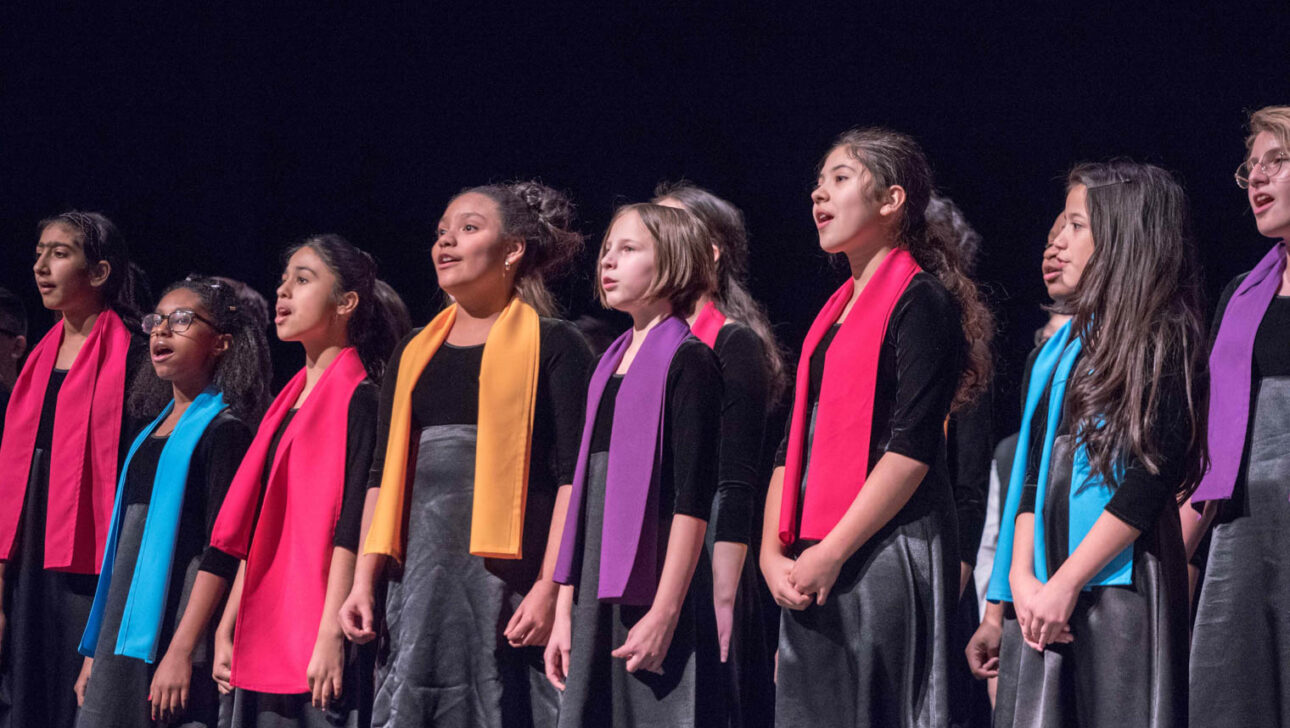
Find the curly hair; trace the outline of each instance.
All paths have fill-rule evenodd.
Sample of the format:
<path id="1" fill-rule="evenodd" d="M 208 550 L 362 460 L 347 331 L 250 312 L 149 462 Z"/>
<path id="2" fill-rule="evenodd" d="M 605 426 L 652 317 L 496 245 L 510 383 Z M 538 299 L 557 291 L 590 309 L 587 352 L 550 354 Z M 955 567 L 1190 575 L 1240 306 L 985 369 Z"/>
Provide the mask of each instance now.
<path id="1" fill-rule="evenodd" d="M 231 337 L 230 347 L 217 359 L 211 383 L 220 391 L 233 414 L 252 427 L 256 426 L 266 410 L 270 399 L 269 384 L 273 375 L 265 330 L 253 311 L 248 310 L 239 297 L 236 287 L 216 278 L 192 275 L 167 287 L 161 297 L 181 288 L 194 293 L 200 301 L 199 314 L 213 321 L 217 330 Z M 143 366 L 137 372 L 131 385 L 127 406 L 131 415 L 139 419 L 155 417 L 173 396 L 172 384 L 160 379 L 152 366 Z"/>
<path id="2" fill-rule="evenodd" d="M 898 245 L 909 252 L 923 269 L 935 275 L 955 300 L 960 311 L 962 329 L 967 343 L 967 356 L 950 411 L 956 411 L 973 402 L 989 385 L 993 366 L 991 344 L 995 329 L 994 318 L 972 278 L 960 243 L 940 226 L 930 226 L 925 215 L 935 189 L 931 167 L 920 145 L 909 135 L 883 128 L 856 128 L 840 134 L 828 152 L 841 147 L 866 168 L 872 178 L 872 193 L 878 197 L 894 184 L 904 188 L 906 199 L 896 232 Z M 817 167 L 817 174 L 827 158 L 827 153 Z"/>
<path id="3" fill-rule="evenodd" d="M 518 181 L 467 188 L 457 195 L 472 193 L 482 194 L 497 204 L 501 219 L 503 236 L 521 238 L 525 244 L 525 252 L 519 261 L 515 279 L 516 294 L 544 316 L 553 316 L 558 311 L 554 299 L 547 286 L 547 282 L 559 276 L 579 254 L 584 244 L 584 236 L 573 227 L 576 216 L 575 207 L 567 195 L 536 181 Z"/>
<path id="4" fill-rule="evenodd" d="M 1179 376 L 1187 398 L 1188 456 L 1177 491 L 1181 499 L 1191 494 L 1207 467 L 1208 348 L 1202 316 L 1200 275 L 1184 189 L 1168 172 L 1156 166 L 1127 161 L 1079 165 L 1068 174 L 1068 187 L 1084 185 L 1094 248 L 1073 294 L 1059 304 L 1059 312 L 1072 314 L 1072 327 L 1084 343 L 1083 361 L 1071 376 L 1072 416 L 1078 438 L 1088 449 L 1091 470 L 1111 483 L 1118 483 L 1117 463 L 1129 454 L 1137 457 L 1151 474 L 1158 474 L 1163 464 L 1162 431 L 1167 425 L 1158 418 L 1162 381 Z"/>

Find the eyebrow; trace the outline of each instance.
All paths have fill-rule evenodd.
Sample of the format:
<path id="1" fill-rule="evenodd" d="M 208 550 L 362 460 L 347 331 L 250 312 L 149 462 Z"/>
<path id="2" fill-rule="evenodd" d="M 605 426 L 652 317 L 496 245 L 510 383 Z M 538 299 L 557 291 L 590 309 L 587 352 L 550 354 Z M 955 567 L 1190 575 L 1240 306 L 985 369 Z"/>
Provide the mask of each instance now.
<path id="1" fill-rule="evenodd" d="M 288 271 L 294 270 L 295 271 L 305 271 L 317 276 L 317 272 L 311 268 L 304 266 L 299 265 L 292 268 L 288 268 Z"/>
<path id="2" fill-rule="evenodd" d="M 71 250 L 76 250 L 71 244 L 63 242 L 49 242 L 51 243 L 38 242 L 36 245 L 37 250 L 64 248 Z"/>

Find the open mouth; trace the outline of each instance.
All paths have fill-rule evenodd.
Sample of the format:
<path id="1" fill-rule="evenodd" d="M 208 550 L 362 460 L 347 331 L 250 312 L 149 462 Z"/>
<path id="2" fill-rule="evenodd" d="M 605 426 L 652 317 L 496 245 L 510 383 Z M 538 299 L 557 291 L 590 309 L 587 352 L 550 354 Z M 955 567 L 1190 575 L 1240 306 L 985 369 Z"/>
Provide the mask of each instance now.
<path id="1" fill-rule="evenodd" d="M 56 288 L 55 284 L 51 282 L 39 282 L 38 280 L 37 284 L 39 291 L 43 294 L 51 292 Z"/>
<path id="2" fill-rule="evenodd" d="M 616 279 L 608 278 L 602 278 L 601 283 L 603 289 L 607 291 L 615 288 L 617 284 Z"/>
<path id="3" fill-rule="evenodd" d="M 284 306 L 279 306 L 275 308 L 275 318 L 274 320 L 275 324 L 281 324 L 291 313 L 291 308 Z"/>
<path id="4" fill-rule="evenodd" d="M 450 255 L 442 254 L 436 257 L 435 262 L 436 267 L 443 268 L 451 265 L 460 262 L 460 258 Z"/>
<path id="5" fill-rule="evenodd" d="M 158 363 L 166 360 L 172 356 L 174 352 L 173 348 L 167 344 L 158 342 L 151 347 L 151 357 L 153 362 Z"/>
<path id="6" fill-rule="evenodd" d="M 833 219 L 833 215 L 829 213 L 821 211 L 817 211 L 814 216 L 818 228 L 822 228 L 828 224 Z"/>
<path id="7" fill-rule="evenodd" d="M 1269 194 L 1265 193 L 1259 193 L 1254 195 L 1251 201 L 1253 211 L 1257 214 L 1264 211 L 1270 207 L 1275 200 L 1275 198 Z"/>

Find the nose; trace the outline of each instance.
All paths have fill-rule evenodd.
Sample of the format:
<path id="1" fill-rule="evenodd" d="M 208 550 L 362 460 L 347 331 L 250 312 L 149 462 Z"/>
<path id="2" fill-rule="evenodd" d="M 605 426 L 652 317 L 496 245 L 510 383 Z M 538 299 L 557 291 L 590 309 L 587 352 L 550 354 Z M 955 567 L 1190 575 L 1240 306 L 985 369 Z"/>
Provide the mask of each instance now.
<path id="1" fill-rule="evenodd" d="M 819 185 L 812 191 L 810 196 L 813 202 L 817 204 L 828 200 L 828 193 L 824 190 L 823 185 Z"/>
<path id="2" fill-rule="evenodd" d="M 289 280 L 283 280 L 276 289 L 275 293 L 277 298 L 284 298 L 289 297 Z"/>
<path id="3" fill-rule="evenodd" d="M 41 252 L 36 258 L 33 264 L 33 272 L 37 274 L 43 273 L 47 271 L 47 252 Z"/>

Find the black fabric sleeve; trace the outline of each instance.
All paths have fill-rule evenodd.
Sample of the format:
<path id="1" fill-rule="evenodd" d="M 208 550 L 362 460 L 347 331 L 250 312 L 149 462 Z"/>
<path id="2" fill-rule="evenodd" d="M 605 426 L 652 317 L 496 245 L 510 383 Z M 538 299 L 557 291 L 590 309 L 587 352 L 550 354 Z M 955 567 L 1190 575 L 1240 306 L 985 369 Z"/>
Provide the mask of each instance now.
<path id="1" fill-rule="evenodd" d="M 991 444 L 993 426 L 992 413 L 993 402 L 991 390 L 987 389 L 976 402 L 967 408 L 951 416 L 950 429 L 951 437 L 950 450 L 952 454 L 953 494 L 959 523 L 959 555 L 962 562 L 975 565 L 985 519 L 993 451 Z"/>
<path id="2" fill-rule="evenodd" d="M 421 332 L 421 328 L 413 330 L 393 351 L 383 375 L 380 390 L 375 428 L 375 442 L 371 459 L 371 468 L 368 476 L 367 487 L 372 488 L 380 487 L 388 441 L 392 408 L 402 353 L 411 339 Z"/>
<path id="3" fill-rule="evenodd" d="M 575 472 L 585 418 L 585 409 L 589 375 L 594 357 L 584 338 L 572 324 L 562 321 L 548 328 L 543 346 L 545 363 L 546 385 L 543 396 L 548 397 L 553 415 L 554 435 L 553 480 L 558 485 L 572 484 Z"/>
<path id="4" fill-rule="evenodd" d="M 721 413 L 718 479 L 713 527 L 715 540 L 745 544 L 751 543 L 755 495 L 758 491 L 759 465 L 769 398 L 769 379 L 763 342 L 750 327 L 737 324 L 724 326 L 715 349 L 720 365 L 723 382 Z"/>
<path id="5" fill-rule="evenodd" d="M 1155 416 L 1161 463 L 1157 474 L 1151 474 L 1144 463 L 1137 457 L 1130 457 L 1123 476 L 1105 510 L 1139 531 L 1145 532 L 1153 529 L 1163 509 L 1172 506 L 1177 488 L 1183 477 L 1190 434 L 1187 409 L 1187 397 L 1183 377 L 1181 373 L 1166 375 L 1160 383 Z M 1179 371 L 1176 367 L 1167 371 Z"/>
<path id="6" fill-rule="evenodd" d="M 1025 513 L 1034 514 L 1037 496 L 1037 484 L 1031 483 L 1025 483 L 1023 487 L 1019 502 L 1018 515 Z"/>
<path id="7" fill-rule="evenodd" d="M 696 339 L 689 339 L 681 345 L 674 357 L 668 373 L 667 397 L 674 492 L 674 513 L 691 516 L 706 521 L 710 518 L 718 471 L 718 458 L 712 456 L 720 445 L 722 382 L 720 368 L 715 355 L 706 345 Z"/>
<path id="8" fill-rule="evenodd" d="M 243 422 L 231 416 L 220 415 L 203 434 L 199 446 L 199 461 L 205 469 L 201 476 L 205 486 L 206 498 L 205 548 L 200 561 L 199 569 L 231 582 L 236 575 L 240 560 L 209 545 L 214 525 L 234 476 L 253 438 L 253 432 Z"/>
<path id="9" fill-rule="evenodd" d="M 947 291 L 937 283 L 913 281 L 898 303 L 889 325 L 894 331 L 897 368 L 897 391 L 890 422 L 891 434 L 886 451 L 900 454 L 930 466 L 935 462 L 943 436 L 946 417 L 959 381 L 963 340 L 959 314 Z"/>
<path id="10" fill-rule="evenodd" d="M 377 385 L 365 379 L 354 391 L 348 407 L 345 466 L 345 479 L 341 510 L 334 530 L 333 546 L 357 552 L 360 538 L 362 515 L 373 459 L 374 449 L 377 437 L 377 427 L 380 393 Z"/>
<path id="11" fill-rule="evenodd" d="M 784 430 L 774 457 L 773 463 L 773 467 L 777 468 L 785 466 L 790 434 L 792 418 L 792 409 L 800 405 L 794 397 L 789 410 L 788 415 L 785 419 Z"/>

